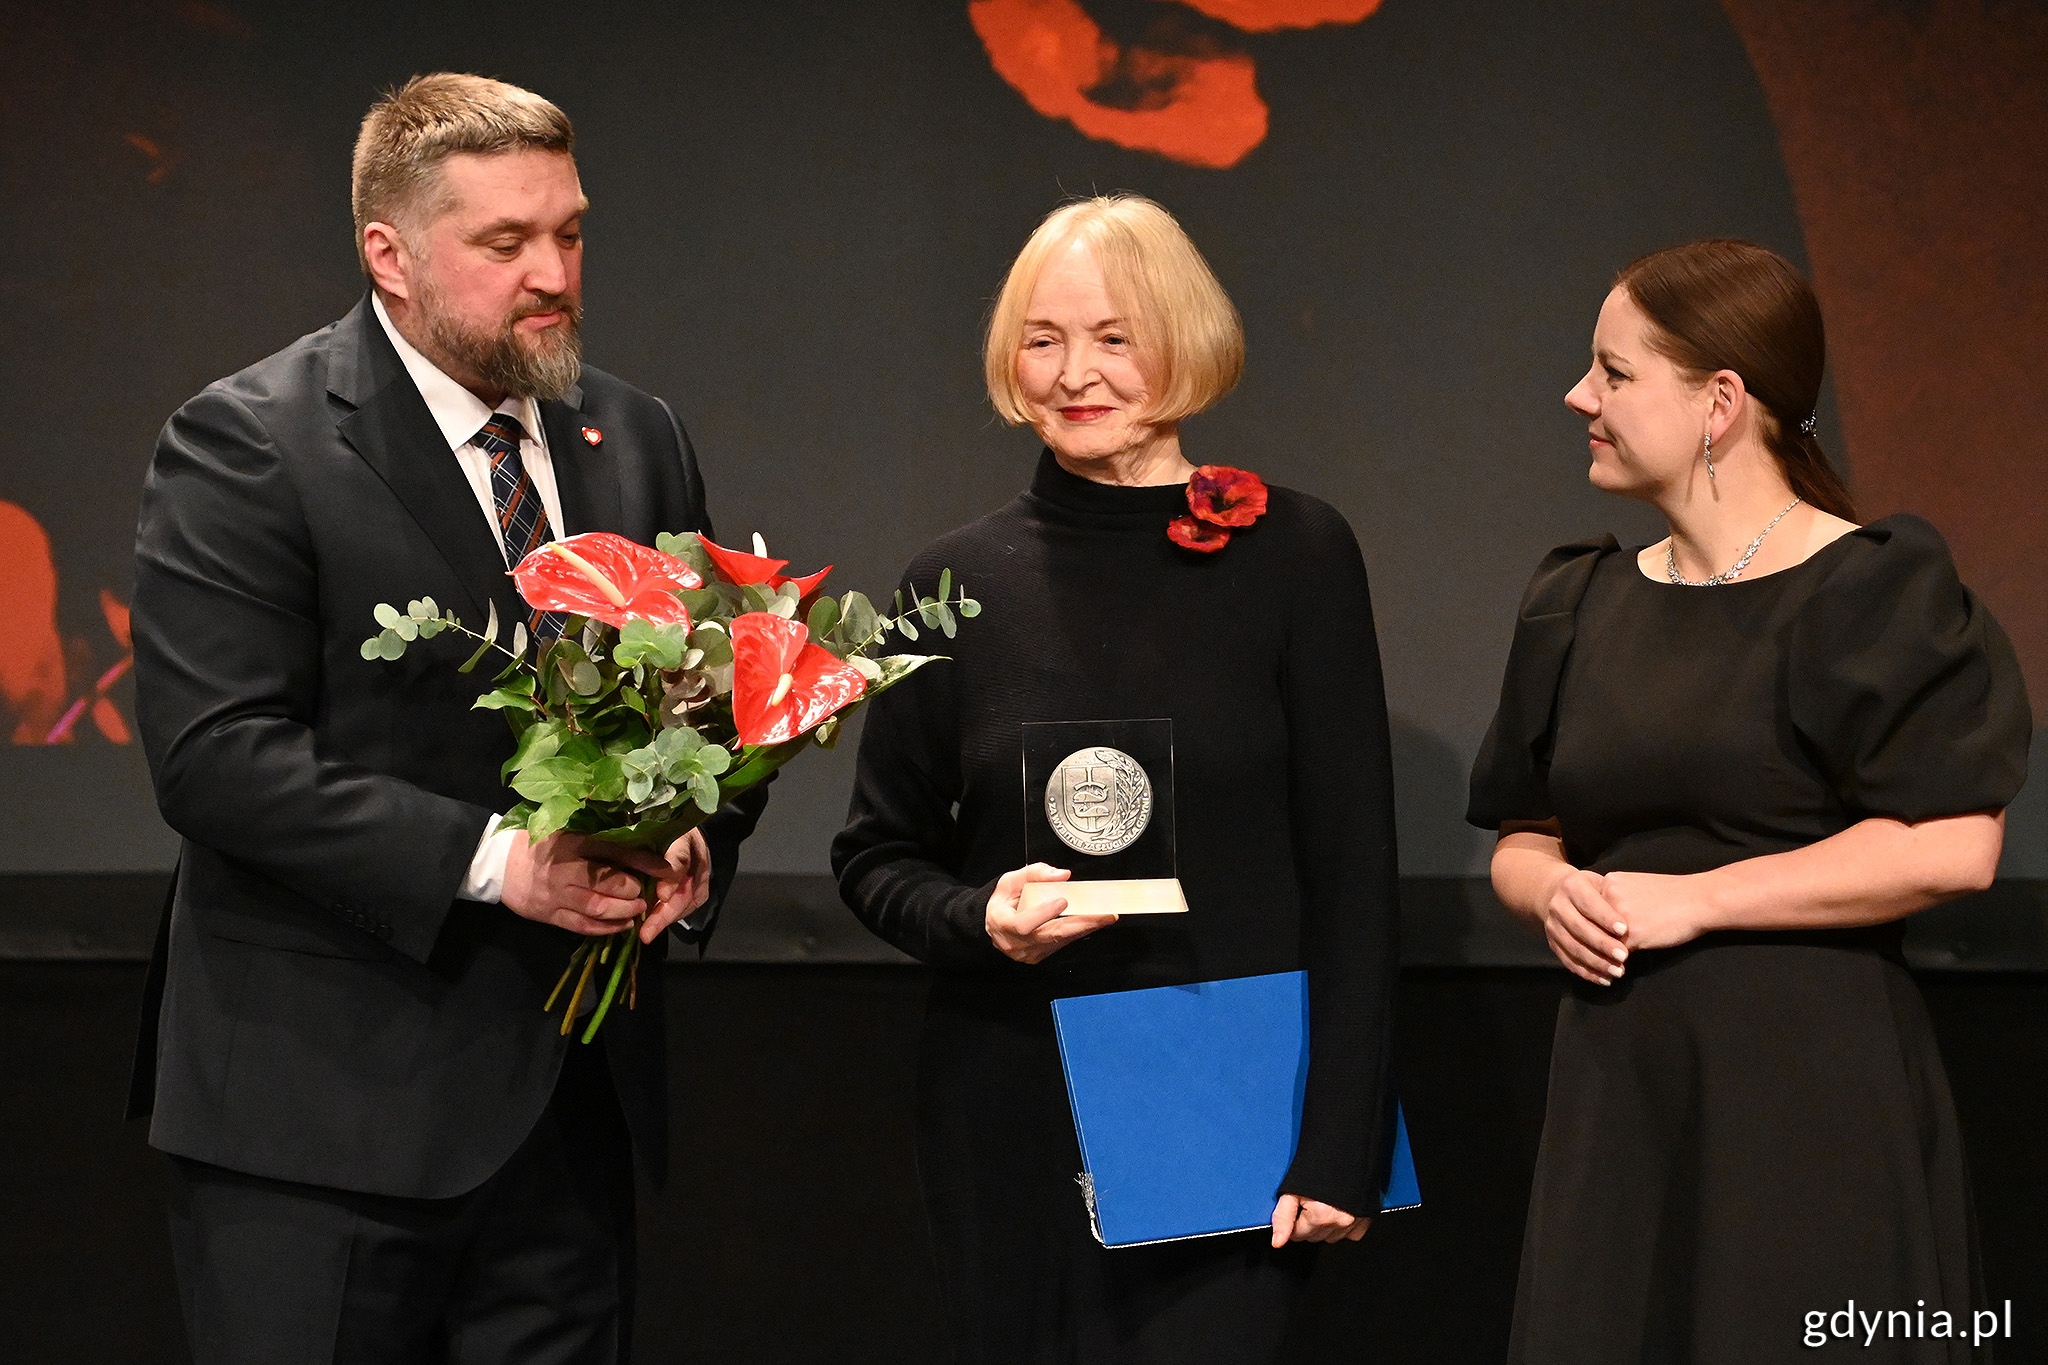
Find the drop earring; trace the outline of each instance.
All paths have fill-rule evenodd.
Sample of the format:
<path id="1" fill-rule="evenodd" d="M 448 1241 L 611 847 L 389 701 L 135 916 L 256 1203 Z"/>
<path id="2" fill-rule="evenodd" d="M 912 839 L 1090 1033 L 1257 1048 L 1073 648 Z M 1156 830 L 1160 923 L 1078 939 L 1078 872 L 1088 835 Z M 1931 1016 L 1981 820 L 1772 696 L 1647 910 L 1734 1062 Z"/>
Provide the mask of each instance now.
<path id="1" fill-rule="evenodd" d="M 1709 432 L 1704 435 L 1703 441 L 1704 451 L 1704 459 L 1711 486 L 1716 484 L 1716 475 L 1714 463 L 1712 459 L 1711 440 L 1711 433 Z"/>

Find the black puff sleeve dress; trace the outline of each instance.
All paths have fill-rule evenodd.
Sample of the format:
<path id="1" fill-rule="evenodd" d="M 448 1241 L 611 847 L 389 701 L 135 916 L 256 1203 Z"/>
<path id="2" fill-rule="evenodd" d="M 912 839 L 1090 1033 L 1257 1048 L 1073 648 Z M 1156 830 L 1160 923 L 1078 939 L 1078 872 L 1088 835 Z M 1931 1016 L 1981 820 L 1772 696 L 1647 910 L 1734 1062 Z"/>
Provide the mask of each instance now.
<path id="1" fill-rule="evenodd" d="M 926 594 L 949 566 L 985 611 L 936 647 L 948 656 L 875 701 L 866 718 L 848 824 L 832 846 L 843 899 L 876 934 L 934 969 L 918 1067 L 918 1160 L 942 1287 L 961 1362 L 1233 1365 L 1276 1358 L 1317 1247 L 1271 1248 L 1261 1232 L 1107 1250 L 1093 1240 L 1076 1176 L 1082 1168 L 1052 1025 L 1052 998 L 1304 969 L 1309 973 L 1311 1056 L 1298 1149 L 1281 1190 L 1372 1215 L 1390 1144 L 1389 1024 L 1396 971 L 1397 888 L 1388 729 L 1365 568 L 1348 524 L 1322 501 L 1276 486 L 1266 515 L 1214 555 L 1190 553 L 1168 540 L 1167 523 L 1187 510 L 1184 486 L 1112 487 L 1071 475 L 1046 454 L 1023 496 L 920 553 L 906 577 Z M 1127 918 L 1028 967 L 1001 955 L 983 930 L 995 878 L 1025 863 L 1022 723 L 1155 717 L 1173 720 L 1178 868 L 1189 913 Z"/>
<path id="2" fill-rule="evenodd" d="M 1938 1329 L 1965 1330 L 1982 1299 L 1967 1175 L 1953 1104 L 1924 1005 L 1900 958 L 1900 924 L 1846 930 L 1712 933 L 1677 949 L 1632 953 L 1625 978 L 1608 988 L 1576 983 L 1558 1013 L 1545 1122 L 1522 1260 L 1510 1360 L 1518 1365 L 1775 1361 L 1805 1358 L 1808 1315 L 1819 1310 L 1908 1310 L 1856 1346 L 1858 1360 L 1946 1362 L 1972 1360 L 1968 1344 Z M 1570 863 L 1596 870 L 1689 874 L 1814 843 L 1872 816 L 1912 821 L 2004 807 L 2021 788 L 2032 726 L 2011 643 L 1956 573 L 1940 534 L 1919 518 L 1897 515 L 1852 532 L 1791 569 L 1708 589 L 1653 582 L 1612 539 L 1554 550 L 1535 574 L 1521 609 L 1498 713 L 1473 773 L 1469 819 L 1481 826 L 1556 818 Z"/>

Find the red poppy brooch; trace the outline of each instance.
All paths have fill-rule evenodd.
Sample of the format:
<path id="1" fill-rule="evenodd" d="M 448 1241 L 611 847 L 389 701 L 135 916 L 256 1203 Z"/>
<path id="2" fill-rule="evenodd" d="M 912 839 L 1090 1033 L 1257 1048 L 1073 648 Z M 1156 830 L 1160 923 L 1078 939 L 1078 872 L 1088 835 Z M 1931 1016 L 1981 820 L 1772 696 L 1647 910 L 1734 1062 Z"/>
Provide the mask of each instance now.
<path id="1" fill-rule="evenodd" d="M 1216 553 L 1230 542 L 1232 529 L 1248 527 L 1268 510 L 1268 488 L 1258 476 L 1246 470 L 1207 464 L 1196 469 L 1187 486 L 1187 498 L 1192 514 L 1172 519 L 1167 528 L 1168 537 L 1182 548 L 1201 553 Z"/>

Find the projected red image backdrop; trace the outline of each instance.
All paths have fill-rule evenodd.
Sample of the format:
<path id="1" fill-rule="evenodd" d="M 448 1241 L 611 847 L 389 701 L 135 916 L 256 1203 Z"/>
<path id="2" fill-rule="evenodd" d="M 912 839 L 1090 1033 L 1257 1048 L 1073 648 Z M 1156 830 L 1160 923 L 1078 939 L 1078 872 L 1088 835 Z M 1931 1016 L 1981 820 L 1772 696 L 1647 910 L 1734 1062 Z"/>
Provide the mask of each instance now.
<path id="1" fill-rule="evenodd" d="M 997 72 L 1041 114 L 1070 122 L 1087 136 L 1191 165 L 1218 168 L 1233 167 L 1266 138 L 1270 113 L 1258 90 L 1255 60 L 1236 39 L 1239 34 L 1360 22 L 1379 8 L 1380 0 L 1186 0 L 1185 9 L 1162 7 L 1138 40 L 1125 44 L 1111 39 L 1079 0 L 973 0 L 968 12 Z"/>
<path id="2" fill-rule="evenodd" d="M 48 535 L 34 518 L 15 504 L 0 502 L 0 727 L 16 745 L 70 744 L 84 731 L 114 744 L 129 744 L 133 731 L 117 695 L 132 666 L 128 607 L 106 589 L 99 593 L 106 637 L 96 641 L 84 635 L 62 636 L 57 619 L 58 572 Z"/>

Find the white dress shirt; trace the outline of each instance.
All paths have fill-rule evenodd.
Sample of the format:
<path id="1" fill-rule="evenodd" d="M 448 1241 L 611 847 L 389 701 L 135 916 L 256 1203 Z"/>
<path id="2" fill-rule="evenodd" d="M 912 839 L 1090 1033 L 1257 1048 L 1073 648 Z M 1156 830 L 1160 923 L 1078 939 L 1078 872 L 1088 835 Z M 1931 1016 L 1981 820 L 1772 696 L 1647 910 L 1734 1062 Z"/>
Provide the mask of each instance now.
<path id="1" fill-rule="evenodd" d="M 489 455 L 471 440 L 497 411 L 518 419 L 525 432 L 519 451 L 527 473 L 541 497 L 554 538 L 566 534 L 555 478 L 536 402 L 530 398 L 508 398 L 494 410 L 438 368 L 403 337 L 392 322 L 380 296 L 373 295 L 372 309 L 419 391 L 476 496 L 482 514 L 504 553 L 492 489 Z M 497 816 L 486 827 L 457 897 L 487 903 L 500 900 L 508 857 L 516 831 L 499 831 Z"/>

